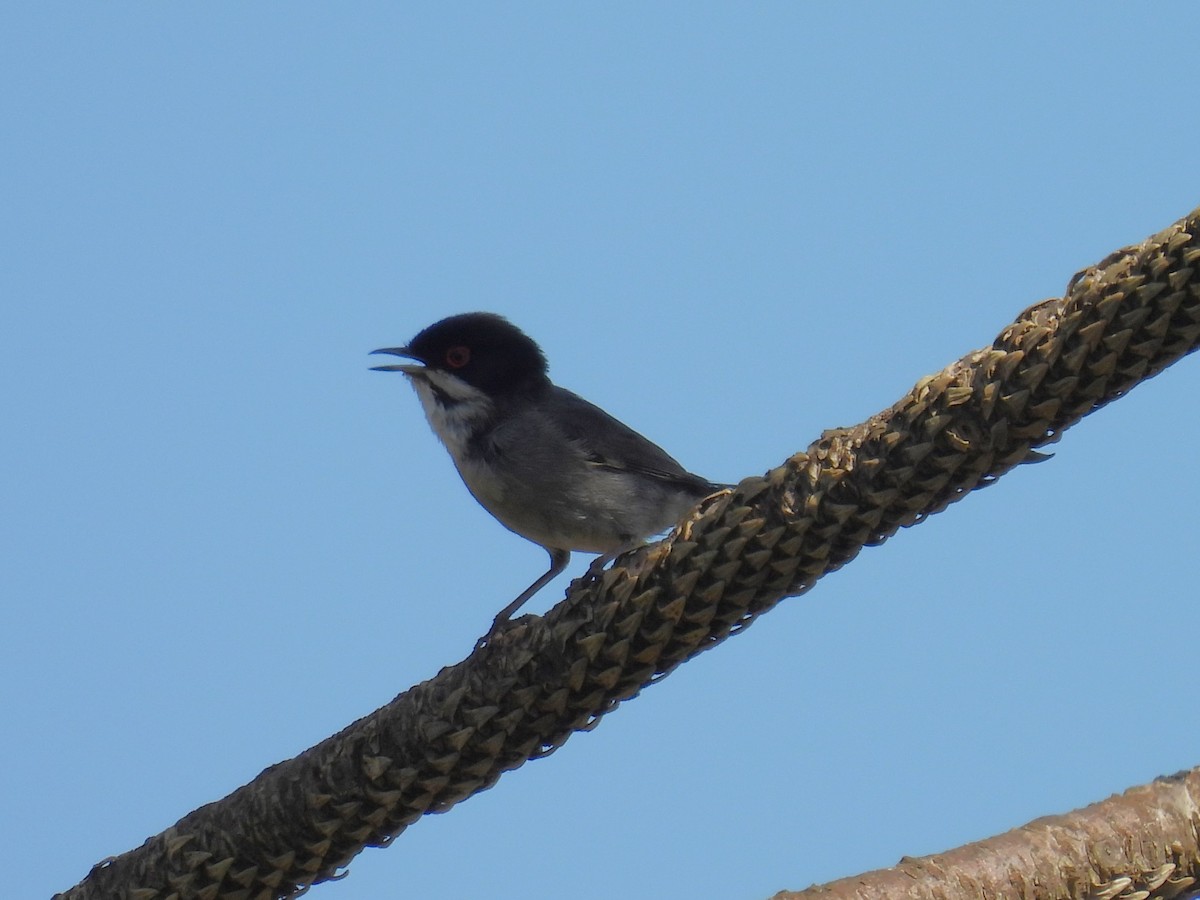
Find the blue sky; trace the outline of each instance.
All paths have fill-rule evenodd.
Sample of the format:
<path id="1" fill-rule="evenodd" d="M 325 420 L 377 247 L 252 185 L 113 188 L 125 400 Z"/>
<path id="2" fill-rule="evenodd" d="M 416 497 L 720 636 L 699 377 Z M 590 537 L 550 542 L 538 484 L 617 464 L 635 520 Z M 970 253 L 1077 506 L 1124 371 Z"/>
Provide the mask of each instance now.
<path id="1" fill-rule="evenodd" d="M 765 471 L 818 436 L 888 406 L 919 378 L 990 340 L 1023 307 L 1061 291 L 1074 271 L 1165 226 L 1197 205 L 1194 50 L 1200 12 L 1193 4 L 537 4 L 45 3 L 0 10 L 1 408 L 0 573 L 3 845 L 21 865 L 5 877 L 10 897 L 40 897 L 73 885 L 100 858 L 126 850 L 465 656 L 494 613 L 544 567 L 544 552 L 502 529 L 471 501 L 401 378 L 369 372 L 367 350 L 399 344 L 442 315 L 478 308 L 504 313 L 542 342 L 555 378 L 642 430 L 695 471 L 724 482 Z M 609 716 L 598 729 L 353 863 L 349 879 L 314 890 L 319 897 L 760 897 L 956 846 L 1200 762 L 1193 704 L 1197 481 L 1196 362 L 1188 359 L 1066 434 L 1052 462 L 1022 469 L 858 560 Z M 565 578 L 535 598 L 539 611 L 561 596 Z"/>

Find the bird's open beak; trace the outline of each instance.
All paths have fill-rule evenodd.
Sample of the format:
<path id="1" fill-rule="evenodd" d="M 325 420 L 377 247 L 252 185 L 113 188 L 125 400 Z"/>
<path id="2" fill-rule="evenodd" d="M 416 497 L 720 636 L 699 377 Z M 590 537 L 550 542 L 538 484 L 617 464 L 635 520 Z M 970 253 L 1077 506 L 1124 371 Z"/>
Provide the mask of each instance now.
<path id="1" fill-rule="evenodd" d="M 372 367 L 372 371 L 399 371 L 411 376 L 419 375 L 425 371 L 424 364 L 417 365 L 411 364 L 394 364 Z M 397 347 L 395 348 L 383 348 L 371 351 L 371 354 L 387 354 L 421 361 L 407 347 Z"/>

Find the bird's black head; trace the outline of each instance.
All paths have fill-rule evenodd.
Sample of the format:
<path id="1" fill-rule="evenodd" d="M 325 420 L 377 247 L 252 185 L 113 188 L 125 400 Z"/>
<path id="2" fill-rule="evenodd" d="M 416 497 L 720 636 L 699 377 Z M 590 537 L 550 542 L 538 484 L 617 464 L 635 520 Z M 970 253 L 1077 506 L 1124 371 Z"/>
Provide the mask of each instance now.
<path id="1" fill-rule="evenodd" d="M 406 347 L 380 351 L 406 356 L 420 361 L 429 369 L 447 372 L 492 396 L 525 389 L 547 382 L 547 361 L 537 344 L 523 332 L 500 315 L 483 312 L 472 312 L 448 317 L 422 330 Z"/>

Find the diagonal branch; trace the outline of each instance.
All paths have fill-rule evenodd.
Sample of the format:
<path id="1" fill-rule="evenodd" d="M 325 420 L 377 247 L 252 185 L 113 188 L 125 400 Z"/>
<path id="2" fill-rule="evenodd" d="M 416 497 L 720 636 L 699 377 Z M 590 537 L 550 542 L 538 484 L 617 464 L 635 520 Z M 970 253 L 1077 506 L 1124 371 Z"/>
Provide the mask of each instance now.
<path id="1" fill-rule="evenodd" d="M 1200 824 L 1200 772 L 1199 768 L 1157 780 L 1067 815 L 1043 817 L 1004 834 L 944 853 L 921 858 L 905 858 L 896 866 L 796 892 L 779 892 L 771 900 L 871 900 L 900 897 L 916 900 L 995 897 L 1029 900 L 1045 898 L 1077 898 L 1089 900 L 1167 900 L 1181 896 L 1193 897 L 1200 868 L 1200 846 L 1197 841 Z"/>
<path id="2" fill-rule="evenodd" d="M 494 783 L 502 773 L 549 752 L 691 657 L 737 632 L 786 596 L 800 594 L 869 545 L 927 517 L 1021 463 L 1042 458 L 1036 451 L 1088 414 L 1200 346 L 1200 214 L 1199 210 L 1141 244 L 1123 249 L 1072 279 L 1066 296 L 1029 307 L 994 342 L 921 381 L 895 405 L 854 428 L 831 431 L 777 468 L 708 499 L 668 539 L 625 558 L 595 581 L 574 583 L 566 599 L 542 618 L 527 617 L 518 628 L 291 760 L 275 765 L 224 799 L 196 810 L 138 848 L 99 865 L 63 898 L 124 896 L 136 900 L 270 900 L 330 878 L 364 847 L 384 845 L 425 812 L 442 811 Z"/>

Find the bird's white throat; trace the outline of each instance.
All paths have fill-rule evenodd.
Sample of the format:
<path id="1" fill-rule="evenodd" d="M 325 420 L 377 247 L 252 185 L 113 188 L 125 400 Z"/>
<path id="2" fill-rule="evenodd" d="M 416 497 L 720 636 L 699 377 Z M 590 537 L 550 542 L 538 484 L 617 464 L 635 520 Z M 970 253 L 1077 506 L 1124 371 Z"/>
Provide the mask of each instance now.
<path id="1" fill-rule="evenodd" d="M 487 395 L 454 375 L 434 370 L 424 370 L 409 377 L 431 428 L 446 447 L 457 463 L 461 464 L 466 456 L 469 441 L 478 426 L 492 414 L 493 404 Z"/>

